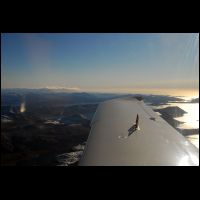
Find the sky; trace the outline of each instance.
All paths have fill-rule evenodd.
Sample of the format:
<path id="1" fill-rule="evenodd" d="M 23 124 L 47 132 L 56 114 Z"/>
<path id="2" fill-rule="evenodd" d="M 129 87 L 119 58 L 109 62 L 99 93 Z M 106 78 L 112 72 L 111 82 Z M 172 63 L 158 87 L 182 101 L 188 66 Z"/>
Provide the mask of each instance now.
<path id="1" fill-rule="evenodd" d="M 199 33 L 1 33 L 1 88 L 42 88 L 46 87 L 53 88 L 67 88 L 82 91 L 111 92 L 140 92 L 147 93 L 148 91 L 153 93 L 165 91 L 173 91 L 177 94 L 177 91 L 186 90 L 197 91 L 199 83 Z"/>

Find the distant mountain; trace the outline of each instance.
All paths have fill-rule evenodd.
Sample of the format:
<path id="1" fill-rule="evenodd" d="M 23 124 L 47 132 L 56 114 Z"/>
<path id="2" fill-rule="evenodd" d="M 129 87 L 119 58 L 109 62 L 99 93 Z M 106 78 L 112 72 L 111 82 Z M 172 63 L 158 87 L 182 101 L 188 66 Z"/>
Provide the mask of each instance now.
<path id="1" fill-rule="evenodd" d="M 137 95 L 135 94 L 120 94 L 98 93 L 94 93 L 80 92 L 75 88 L 42 88 L 38 89 L 15 88 L 11 89 L 1 89 L 1 106 L 9 106 L 9 110 L 11 105 L 15 107 L 18 106 L 23 102 L 26 104 L 26 108 L 41 107 L 53 106 L 56 107 L 61 106 L 65 106 L 78 104 L 99 103 L 111 99 L 115 98 L 124 97 L 128 95 Z M 166 104 L 170 101 L 181 101 L 184 100 L 176 97 L 160 95 L 142 95 L 145 103 L 149 103 L 152 105 L 161 105 Z M 75 93 L 73 90 L 77 90 Z"/>
<path id="2" fill-rule="evenodd" d="M 185 100 L 177 97 L 164 95 L 142 95 L 145 103 L 151 103 L 152 106 L 157 106 L 167 104 L 170 102 L 178 101 L 181 102 Z"/>
<path id="3" fill-rule="evenodd" d="M 17 89 L 13 88 L 15 89 L 2 89 L 1 92 L 1 106 L 5 107 L 5 108 L 2 109 L 10 109 L 11 106 L 15 106 L 13 107 L 19 106 L 23 101 L 25 104 L 28 111 L 30 107 L 32 110 L 34 106 L 35 107 L 41 107 L 54 106 L 54 107 L 80 104 L 97 103 L 110 99 L 115 98 L 122 96 L 123 95 L 109 94 L 98 94 L 94 93 L 78 92 L 72 92 L 72 89 L 68 90 L 64 88 L 58 89 L 55 88 L 51 89 L 47 88 L 37 89 Z M 10 107 L 6 108 L 5 106 L 9 106 Z"/>
<path id="4" fill-rule="evenodd" d="M 16 93 L 20 94 L 31 93 L 39 93 L 37 92 L 41 93 L 62 92 L 66 93 L 79 92 L 79 89 L 77 88 L 73 88 L 51 87 L 47 87 L 43 88 L 38 88 L 34 89 L 24 88 L 11 88 L 1 89 L 1 93 Z"/>

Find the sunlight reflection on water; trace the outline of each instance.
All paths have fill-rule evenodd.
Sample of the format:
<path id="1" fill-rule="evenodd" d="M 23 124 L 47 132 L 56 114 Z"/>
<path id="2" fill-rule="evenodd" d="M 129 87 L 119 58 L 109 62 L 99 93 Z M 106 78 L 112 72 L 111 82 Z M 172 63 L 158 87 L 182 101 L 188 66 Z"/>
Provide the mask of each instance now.
<path id="1" fill-rule="evenodd" d="M 181 103 L 183 104 L 178 103 L 174 103 L 171 105 L 177 106 L 187 112 L 186 114 L 185 114 L 181 117 L 174 118 L 177 119 L 178 121 L 185 122 L 185 123 L 179 125 L 178 128 L 185 129 L 198 129 L 199 127 L 199 103 Z"/>
<path id="2" fill-rule="evenodd" d="M 186 114 L 185 114 L 181 117 L 173 118 L 181 122 L 185 122 L 184 123 L 179 125 L 177 128 L 184 129 L 199 129 L 199 103 L 181 103 L 177 102 L 175 103 L 169 103 L 169 105 L 164 105 L 156 107 L 159 108 L 163 108 L 171 106 L 176 106 L 187 112 Z M 191 135 L 185 137 L 198 148 L 199 148 L 199 134 L 195 134 L 197 135 Z M 188 97 L 180 97 L 183 98 L 187 101 L 188 101 L 195 97 L 191 97 L 193 98 L 186 96 Z M 194 96 L 197 98 L 198 98 L 198 96 Z"/>

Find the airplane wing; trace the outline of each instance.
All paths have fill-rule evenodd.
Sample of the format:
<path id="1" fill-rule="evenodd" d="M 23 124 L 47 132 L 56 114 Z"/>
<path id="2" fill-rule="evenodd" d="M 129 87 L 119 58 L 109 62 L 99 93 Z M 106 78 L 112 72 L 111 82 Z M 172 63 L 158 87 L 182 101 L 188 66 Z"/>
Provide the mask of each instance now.
<path id="1" fill-rule="evenodd" d="M 132 97 L 128 97 L 105 101 L 99 105 L 91 123 L 91 129 L 83 155 L 79 163 L 80 166 L 168 166 L 199 165 L 199 150 L 183 136 L 179 133 L 142 101 Z"/>

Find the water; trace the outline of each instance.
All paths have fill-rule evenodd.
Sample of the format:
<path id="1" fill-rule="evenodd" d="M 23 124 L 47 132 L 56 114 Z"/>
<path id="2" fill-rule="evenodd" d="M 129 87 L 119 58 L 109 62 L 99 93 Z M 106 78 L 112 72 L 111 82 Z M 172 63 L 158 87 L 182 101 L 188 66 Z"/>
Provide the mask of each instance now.
<path id="1" fill-rule="evenodd" d="M 168 105 L 154 106 L 150 106 L 154 109 L 160 109 L 168 107 L 172 107 L 176 106 L 187 112 L 187 113 L 180 117 L 174 118 L 175 119 L 179 121 L 184 122 L 184 123 L 179 125 L 177 128 L 184 129 L 199 129 L 199 103 L 168 103 Z"/>
<path id="2" fill-rule="evenodd" d="M 179 125 L 178 128 L 183 129 L 199 129 L 199 103 L 174 103 L 171 105 L 175 105 L 187 112 L 187 113 L 180 117 L 174 118 L 184 123 Z M 193 144 L 198 148 L 199 148 L 199 134 L 197 134 L 195 135 L 187 136 L 186 138 Z"/>
<path id="3" fill-rule="evenodd" d="M 163 108 L 171 106 L 177 106 L 183 110 L 187 112 L 187 113 L 180 117 L 174 118 L 177 120 L 185 123 L 180 124 L 177 128 L 184 129 L 199 129 L 199 103 L 182 103 L 178 102 L 174 103 L 172 102 L 168 104 L 170 105 L 163 105 L 156 108 Z M 198 148 L 199 148 L 199 134 L 194 135 L 186 136 L 186 138 Z M 186 97 L 184 98 L 187 102 L 193 98 L 190 97 Z M 183 98 L 182 96 L 181 98 Z"/>
<path id="4" fill-rule="evenodd" d="M 180 121 L 185 123 L 179 125 L 178 128 L 183 129 L 199 129 L 199 103 L 173 103 L 172 106 L 177 106 L 183 110 L 188 112 L 181 117 L 174 118 Z"/>

